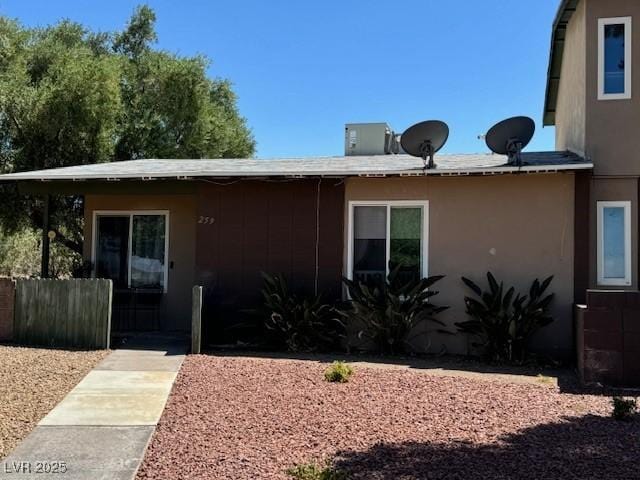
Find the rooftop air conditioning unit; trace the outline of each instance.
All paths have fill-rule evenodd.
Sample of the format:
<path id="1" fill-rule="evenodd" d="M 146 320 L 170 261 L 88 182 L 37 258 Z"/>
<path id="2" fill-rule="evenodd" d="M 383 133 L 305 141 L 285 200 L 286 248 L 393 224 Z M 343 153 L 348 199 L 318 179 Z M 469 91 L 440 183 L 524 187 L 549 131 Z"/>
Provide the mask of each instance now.
<path id="1" fill-rule="evenodd" d="M 400 137 L 385 123 L 351 123 L 345 125 L 345 156 L 353 156 L 386 155 L 401 152 L 400 141 Z"/>

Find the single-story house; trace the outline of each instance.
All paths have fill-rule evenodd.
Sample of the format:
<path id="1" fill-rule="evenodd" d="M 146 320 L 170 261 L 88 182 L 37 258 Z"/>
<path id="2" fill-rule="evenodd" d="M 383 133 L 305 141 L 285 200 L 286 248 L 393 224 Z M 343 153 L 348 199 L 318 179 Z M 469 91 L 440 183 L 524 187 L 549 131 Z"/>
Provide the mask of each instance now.
<path id="1" fill-rule="evenodd" d="M 437 303 L 452 307 L 441 315 L 449 325 L 465 318 L 464 296 L 469 293 L 460 278 L 464 275 L 483 283 L 487 271 L 525 291 L 534 279 L 554 275 L 554 322 L 536 337 L 537 347 L 555 355 L 566 356 L 573 350 L 572 312 L 574 301 L 574 237 L 579 177 L 590 174 L 592 163 L 571 152 L 523 153 L 523 166 L 509 165 L 505 156 L 493 154 L 437 155 L 435 168 L 425 170 L 422 159 L 403 154 L 353 155 L 338 157 L 261 160 L 250 159 L 138 160 L 0 175 L 0 182 L 18 182 L 22 191 L 34 194 L 82 194 L 85 200 L 85 257 L 90 263 L 92 276 L 112 278 L 117 291 L 156 288 L 161 304 L 154 326 L 160 330 L 190 330 L 191 290 L 194 285 L 205 286 L 205 305 L 211 307 L 206 322 L 217 322 L 260 301 L 261 272 L 284 273 L 294 288 L 324 294 L 327 301 L 344 295 L 340 278 L 380 278 L 398 261 L 414 275 L 447 275 L 438 285 Z M 471 343 L 463 336 L 436 336 L 428 348 L 433 352 L 468 353 Z"/>

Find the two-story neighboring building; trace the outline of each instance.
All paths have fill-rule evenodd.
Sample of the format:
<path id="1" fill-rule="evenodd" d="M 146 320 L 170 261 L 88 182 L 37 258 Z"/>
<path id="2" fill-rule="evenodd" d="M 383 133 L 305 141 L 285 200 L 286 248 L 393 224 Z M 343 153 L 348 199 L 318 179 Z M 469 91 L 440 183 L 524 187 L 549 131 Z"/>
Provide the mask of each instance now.
<path id="1" fill-rule="evenodd" d="M 620 370 L 639 369 L 640 355 L 630 353 L 640 349 L 637 331 L 639 275 L 638 234 L 640 159 L 640 68 L 633 68 L 640 66 L 640 2 L 633 0 L 563 0 L 554 23 L 543 124 L 556 126 L 556 149 L 569 150 L 593 162 L 593 171 L 576 175 L 575 272 L 575 302 L 590 304 L 592 319 L 596 314 L 609 328 L 608 336 L 599 331 L 599 340 L 591 345 L 594 368 L 602 370 Z M 587 351 L 589 346 L 589 330 L 595 325 L 587 318 Z M 587 289 L 599 290 L 587 297 Z M 585 360 L 590 362 L 588 350 Z"/>

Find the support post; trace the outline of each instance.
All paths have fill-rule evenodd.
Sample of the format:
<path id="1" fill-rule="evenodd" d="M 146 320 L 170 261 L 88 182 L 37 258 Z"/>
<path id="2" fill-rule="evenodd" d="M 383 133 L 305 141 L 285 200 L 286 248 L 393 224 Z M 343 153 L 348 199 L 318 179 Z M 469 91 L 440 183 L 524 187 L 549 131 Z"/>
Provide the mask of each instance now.
<path id="1" fill-rule="evenodd" d="M 49 278 L 49 267 L 50 245 L 49 233 L 50 225 L 50 214 L 49 210 L 50 206 L 50 195 L 48 194 L 44 196 L 43 216 L 42 237 L 41 273 L 41 278 Z"/>
<path id="2" fill-rule="evenodd" d="M 202 293 L 203 289 L 202 286 L 194 286 L 192 292 L 192 319 L 191 342 L 191 354 L 199 354 L 201 350 L 201 323 L 202 301 Z"/>

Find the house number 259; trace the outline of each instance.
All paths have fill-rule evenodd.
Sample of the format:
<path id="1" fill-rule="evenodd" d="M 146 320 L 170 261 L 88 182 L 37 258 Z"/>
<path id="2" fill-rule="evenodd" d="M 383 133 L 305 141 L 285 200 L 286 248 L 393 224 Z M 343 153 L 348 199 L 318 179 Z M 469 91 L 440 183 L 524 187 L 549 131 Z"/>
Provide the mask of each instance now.
<path id="1" fill-rule="evenodd" d="M 197 223 L 199 224 L 210 225 L 214 224 L 215 220 L 213 217 L 205 216 L 199 216 L 198 222 Z"/>

